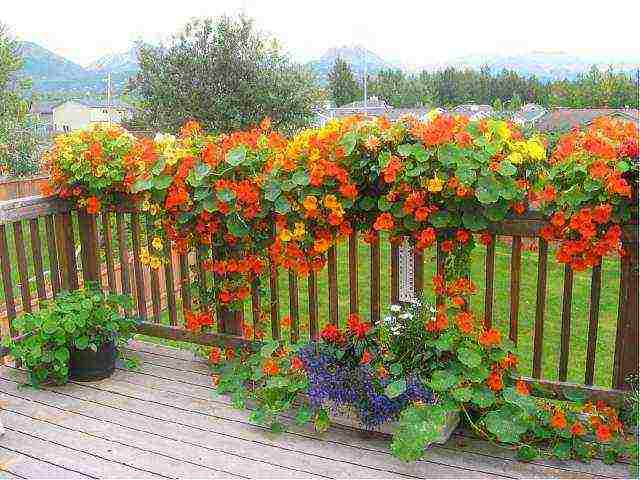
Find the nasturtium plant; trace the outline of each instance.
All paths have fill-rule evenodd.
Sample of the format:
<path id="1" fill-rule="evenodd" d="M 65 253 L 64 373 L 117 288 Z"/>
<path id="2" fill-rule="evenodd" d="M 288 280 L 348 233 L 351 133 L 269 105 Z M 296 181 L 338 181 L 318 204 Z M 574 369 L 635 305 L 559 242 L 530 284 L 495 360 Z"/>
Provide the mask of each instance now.
<path id="1" fill-rule="evenodd" d="M 130 310 L 133 306 L 133 300 L 128 296 L 102 292 L 96 284 L 90 283 L 81 289 L 61 292 L 52 300 L 44 302 L 40 309 L 32 313 L 25 313 L 14 320 L 13 325 L 18 335 L 18 339 L 7 338 L 4 343 L 10 350 L 12 356 L 20 360 L 29 373 L 31 383 L 35 385 L 50 382 L 57 384 L 65 383 L 68 377 L 71 351 L 89 349 L 96 351 L 104 344 L 110 341 L 125 343 L 135 334 L 136 320 L 121 313 L 123 309 Z"/>
<path id="2" fill-rule="evenodd" d="M 449 412 L 457 412 L 475 432 L 487 439 L 518 445 L 520 458 L 531 459 L 538 455 L 585 459 L 599 452 L 609 461 L 623 454 L 624 429 L 615 411 L 606 405 L 585 403 L 576 397 L 572 406 L 532 398 L 531 385 L 517 378 L 514 347 L 469 310 L 469 298 L 477 289 L 469 279 L 471 255 L 478 243 L 488 246 L 495 241 L 491 223 L 528 213 L 545 219 L 539 235 L 550 241 L 559 241 L 556 259 L 578 271 L 598 265 L 606 254 L 622 253 L 622 224 L 637 215 L 638 179 L 638 125 L 606 117 L 561 136 L 552 149 L 541 134 L 525 136 L 515 124 L 493 119 L 474 121 L 462 116 L 432 113 L 424 121 L 409 117 L 395 120 L 357 116 L 332 120 L 320 127 L 303 130 L 288 139 L 270 129 L 268 120 L 248 131 L 208 134 L 194 120 L 186 123 L 178 136 L 158 134 L 153 141 L 134 142 L 128 135 L 111 145 L 123 132 L 97 130 L 60 137 L 49 155 L 58 191 L 92 213 L 121 201 L 122 193 L 132 193 L 155 230 L 142 259 L 156 269 L 169 260 L 168 251 L 199 252 L 202 270 L 210 273 L 214 281 L 198 285 L 198 311 L 184 312 L 189 330 L 211 329 L 216 311 L 240 310 L 253 289 L 258 291 L 268 263 L 301 276 L 322 269 L 333 246 L 358 231 L 366 242 L 376 243 L 383 233 L 395 244 L 407 237 L 417 252 L 439 245 L 445 268 L 432 279 L 438 305 L 396 308 L 381 325 L 372 325 L 356 316 L 349 318 L 345 331 L 330 323 L 322 332 L 320 341 L 297 347 L 271 344 L 259 352 L 212 349 L 211 355 L 220 376 L 220 387 L 242 406 L 248 397 L 258 406 L 252 418 L 280 429 L 277 416 L 294 406 L 296 396 L 305 391 L 309 399 L 296 416 L 301 420 L 313 420 L 320 431 L 329 424 L 328 408 L 336 403 L 356 410 L 363 425 L 371 427 L 392 419 L 401 421 L 391 449 L 403 459 L 418 458 Z M 261 325 L 244 328 L 245 338 L 261 339 L 264 334 Z"/>

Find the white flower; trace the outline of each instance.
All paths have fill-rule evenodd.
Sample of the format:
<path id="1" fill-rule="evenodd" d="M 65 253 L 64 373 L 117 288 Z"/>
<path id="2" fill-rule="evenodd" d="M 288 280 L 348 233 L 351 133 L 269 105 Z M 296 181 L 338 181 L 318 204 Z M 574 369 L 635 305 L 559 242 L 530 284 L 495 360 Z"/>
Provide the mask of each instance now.
<path id="1" fill-rule="evenodd" d="M 399 314 L 399 318 L 403 320 L 406 320 L 413 317 L 413 316 L 410 312 L 406 312 L 400 315 Z"/>

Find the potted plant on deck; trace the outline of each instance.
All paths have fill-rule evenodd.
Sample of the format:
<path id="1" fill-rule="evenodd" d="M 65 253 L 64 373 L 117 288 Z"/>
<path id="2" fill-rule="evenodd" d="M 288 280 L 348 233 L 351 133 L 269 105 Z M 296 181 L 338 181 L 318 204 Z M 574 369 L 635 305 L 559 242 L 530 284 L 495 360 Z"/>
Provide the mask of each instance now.
<path id="1" fill-rule="evenodd" d="M 9 349 L 12 356 L 21 361 L 23 367 L 28 370 L 30 382 L 35 386 L 45 384 L 64 384 L 69 378 L 80 381 L 89 381 L 107 378 L 114 372 L 118 343 L 125 343 L 134 335 L 136 320 L 121 313 L 132 308 L 133 300 L 127 296 L 103 292 L 96 284 L 87 284 L 83 289 L 60 293 L 55 299 L 45 302 L 38 311 L 24 314 L 14 320 L 13 325 L 19 337 L 18 339 L 6 339 L 5 344 Z"/>

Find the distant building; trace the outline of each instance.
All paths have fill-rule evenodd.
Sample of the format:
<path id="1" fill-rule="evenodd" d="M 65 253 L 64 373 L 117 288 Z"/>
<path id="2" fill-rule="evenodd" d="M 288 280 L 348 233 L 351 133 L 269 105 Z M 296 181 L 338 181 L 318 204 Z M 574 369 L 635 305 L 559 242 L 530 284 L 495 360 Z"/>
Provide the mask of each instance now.
<path id="1" fill-rule="evenodd" d="M 532 126 L 545 115 L 549 112 L 546 109 L 539 105 L 530 103 L 524 105 L 517 111 L 512 114 L 511 118 L 514 123 L 521 126 Z"/>
<path id="2" fill-rule="evenodd" d="M 634 122 L 640 124 L 638 109 L 614 109 L 610 108 L 588 109 L 555 108 L 542 115 L 534 124 L 536 129 L 543 132 L 564 131 L 568 130 L 576 126 L 583 127 L 590 124 L 595 118 L 604 116 L 618 118 Z"/>
<path id="3" fill-rule="evenodd" d="M 47 136 L 54 130 L 53 123 L 53 108 L 56 104 L 56 102 L 39 102 L 32 104 L 29 112 L 33 115 L 35 122 L 35 126 L 37 133 L 43 136 Z"/>
<path id="4" fill-rule="evenodd" d="M 470 120 L 480 120 L 496 116 L 497 112 L 490 105 L 478 104 L 462 104 L 452 109 L 450 113 L 469 117 Z"/>
<path id="5" fill-rule="evenodd" d="M 67 100 L 51 106 L 51 122 L 53 131 L 58 132 L 66 132 L 81 128 L 85 128 L 93 124 L 109 122 L 119 124 L 124 120 L 130 118 L 133 111 L 132 107 L 118 100 L 113 100 L 109 106 L 103 101 Z"/>

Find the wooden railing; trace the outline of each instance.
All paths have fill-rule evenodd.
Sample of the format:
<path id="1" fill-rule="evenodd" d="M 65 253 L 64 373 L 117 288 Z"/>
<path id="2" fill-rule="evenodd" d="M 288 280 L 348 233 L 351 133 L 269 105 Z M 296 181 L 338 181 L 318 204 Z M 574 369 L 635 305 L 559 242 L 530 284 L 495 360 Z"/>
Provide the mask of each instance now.
<path id="1" fill-rule="evenodd" d="M 147 226 L 138 212 L 124 209 L 116 212 L 104 212 L 98 217 L 74 211 L 70 204 L 54 198 L 30 197 L 0 203 L 0 256 L 6 323 L 3 335 L 14 335 L 11 322 L 18 314 L 36 309 L 39 301 L 52 297 L 61 290 L 76 288 L 86 280 L 99 281 L 105 289 L 133 295 L 136 301 L 136 313 L 142 320 L 139 330 L 143 334 L 208 345 L 219 339 L 240 344 L 243 322 L 256 325 L 261 319 L 262 312 L 267 310 L 273 338 L 282 338 L 281 320 L 284 313 L 290 317 L 289 335 L 293 339 L 316 338 L 326 322 L 339 324 L 347 312 L 360 312 L 378 323 L 386 300 L 398 303 L 400 291 L 398 246 L 388 246 L 385 239 L 366 246 L 354 234 L 345 245 L 328 251 L 328 268 L 302 279 L 289 272 L 279 272 L 272 264 L 262 296 L 255 287 L 243 313 L 219 315 L 218 333 L 198 334 L 182 328 L 182 308 L 190 308 L 194 301 L 191 285 L 196 276 L 201 283 L 214 281 L 203 269 L 204 256 L 171 255 L 172 260 L 158 271 L 144 267 L 140 253 L 147 242 Z M 568 268 L 564 268 L 559 340 L 554 332 L 546 333 L 550 246 L 541 238 L 537 238 L 537 268 L 532 272 L 530 263 L 522 264 L 525 247 L 545 223 L 541 217 L 531 214 L 492 225 L 490 230 L 499 241 L 488 247 L 484 261 L 483 309 L 486 324 L 499 326 L 514 342 L 527 340 L 529 333 L 520 331 L 523 314 L 533 314 L 531 350 L 531 376 L 558 391 L 568 379 L 573 328 L 585 329 L 572 320 L 572 310 L 587 311 L 586 345 L 583 386 L 604 396 L 616 395 L 616 389 L 628 388 L 626 377 L 638 371 L 638 243 L 637 224 L 623 227 L 626 255 L 614 268 L 620 272 L 615 285 L 602 284 L 603 269 L 601 265 L 592 269 L 587 303 L 576 306 L 574 273 Z M 597 348 L 602 289 L 618 287 L 615 341 L 610 350 Z M 417 294 L 428 291 L 425 279 L 427 270 L 442 271 L 445 258 L 439 248 L 434 263 L 427 252 L 414 254 L 415 290 Z M 495 315 L 503 307 L 495 301 L 498 283 L 508 284 L 508 323 Z M 557 375 L 543 375 L 548 348 L 559 341 Z M 611 382 L 600 382 L 601 386 L 612 386 L 609 390 L 593 387 L 598 367 L 605 362 L 613 363 Z M 496 275 L 496 249 L 508 250 L 509 281 Z M 535 290 L 523 286 L 531 276 L 535 276 Z M 534 306 L 528 310 L 530 298 L 535 298 Z M 288 289 L 287 299 L 281 293 L 283 287 Z M 505 295 L 506 286 L 497 293 Z"/>

